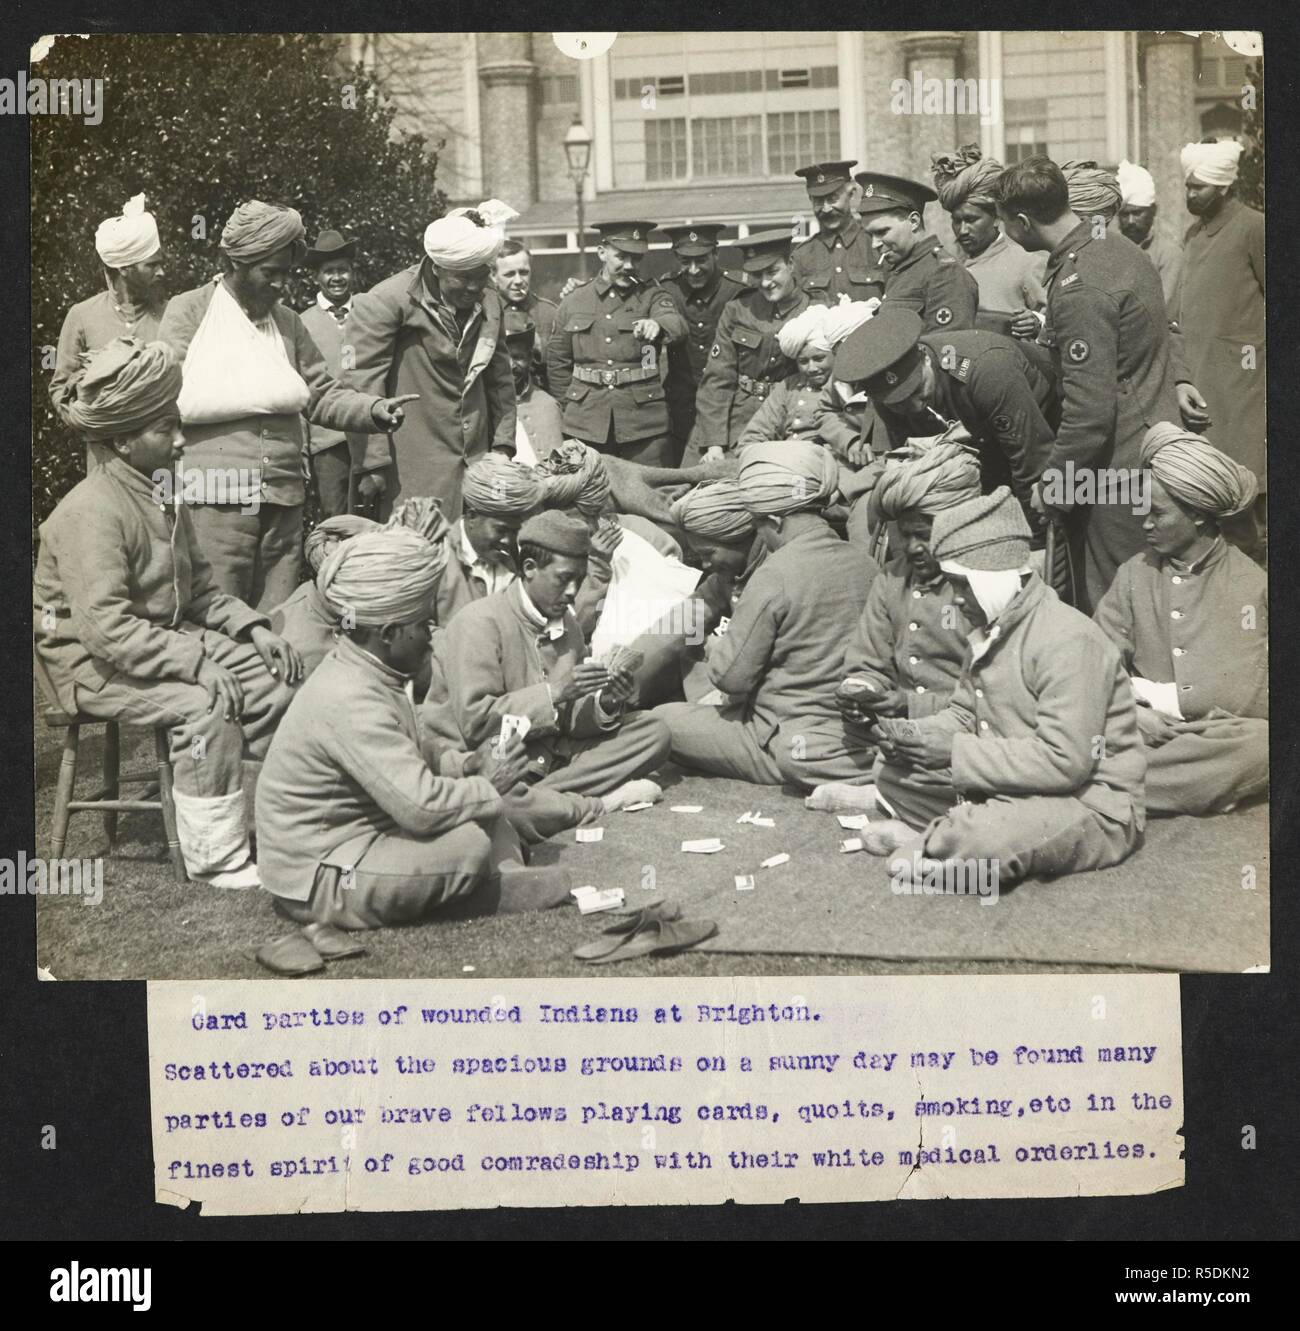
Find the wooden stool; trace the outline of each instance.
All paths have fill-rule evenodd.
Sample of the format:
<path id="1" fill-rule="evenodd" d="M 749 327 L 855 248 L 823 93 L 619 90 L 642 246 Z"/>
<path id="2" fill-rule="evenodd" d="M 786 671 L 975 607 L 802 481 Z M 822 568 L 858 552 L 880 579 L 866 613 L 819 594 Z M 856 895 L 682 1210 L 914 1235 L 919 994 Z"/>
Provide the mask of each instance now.
<path id="1" fill-rule="evenodd" d="M 42 716 L 47 727 L 65 731 L 56 792 L 51 834 L 51 859 L 62 859 L 71 815 L 87 811 L 102 812 L 110 854 L 116 847 L 118 813 L 123 812 L 161 812 L 168 850 L 176 881 L 183 884 L 189 881 L 178 839 L 167 726 L 154 728 L 156 769 L 122 773 L 120 769 L 120 722 L 61 710 L 45 665 L 38 653 L 34 653 L 35 676 L 48 705 Z M 91 799 L 74 799 L 81 731 L 87 725 L 104 725 L 103 788 Z M 122 799 L 122 786 L 146 785 L 139 799 Z"/>

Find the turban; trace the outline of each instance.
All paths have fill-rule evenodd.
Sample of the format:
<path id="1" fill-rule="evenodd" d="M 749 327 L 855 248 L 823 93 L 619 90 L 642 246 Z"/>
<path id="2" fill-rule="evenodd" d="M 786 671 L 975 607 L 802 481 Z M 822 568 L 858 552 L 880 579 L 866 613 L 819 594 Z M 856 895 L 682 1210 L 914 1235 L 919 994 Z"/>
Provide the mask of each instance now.
<path id="1" fill-rule="evenodd" d="M 1125 160 L 1120 163 L 1117 172 L 1117 178 L 1120 188 L 1124 206 L 1146 208 L 1154 205 L 1156 200 L 1154 179 L 1149 171 L 1142 167 Z"/>
<path id="2" fill-rule="evenodd" d="M 305 555 L 313 573 L 317 573 L 328 554 L 335 545 L 362 533 L 378 529 L 379 524 L 359 515 L 343 514 L 327 518 L 317 524 L 307 536 L 304 545 Z"/>
<path id="3" fill-rule="evenodd" d="M 125 203 L 121 216 L 106 219 L 99 224 L 95 234 L 95 247 L 101 261 L 108 267 L 120 269 L 143 261 L 151 257 L 161 247 L 155 217 L 145 209 L 145 196 L 141 192 Z"/>
<path id="4" fill-rule="evenodd" d="M 429 224 L 424 233 L 424 249 L 430 260 L 438 266 L 455 271 L 466 271 L 478 268 L 495 258 L 504 242 L 504 223 L 519 214 L 497 200 L 488 200 L 479 210 L 460 208 Z"/>
<path id="5" fill-rule="evenodd" d="M 1072 211 L 1089 215 L 1103 214 L 1112 215 L 1120 207 L 1122 200 L 1120 185 L 1115 174 L 1098 166 L 1094 160 L 1065 162 L 1061 168 L 1067 183 L 1069 204 Z"/>
<path id="6" fill-rule="evenodd" d="M 62 398 L 68 422 L 85 438 L 105 440 L 141 429 L 169 409 L 175 409 L 182 384 L 181 366 L 169 345 L 156 341 L 146 345 L 132 338 L 117 338 L 81 358 L 81 367 L 63 391 Z"/>
<path id="7" fill-rule="evenodd" d="M 544 478 L 542 503 L 551 508 L 577 507 L 584 515 L 596 516 L 603 512 L 612 490 L 611 480 L 601 455 L 594 449 L 577 440 L 567 440 L 556 448 L 538 465 L 537 470 Z"/>
<path id="8" fill-rule="evenodd" d="M 1235 140 L 1225 140 L 1212 143 L 1189 143 L 1181 150 L 1180 159 L 1185 181 L 1193 175 L 1206 184 L 1225 187 L 1234 183 L 1237 179 L 1240 156 L 1244 150 L 1243 145 Z"/>
<path id="9" fill-rule="evenodd" d="M 976 455 L 958 443 L 943 441 L 923 450 L 914 448 L 911 456 L 887 462 L 877 484 L 873 498 L 883 521 L 894 520 L 909 509 L 932 515 L 977 496 L 980 492 L 980 468 Z"/>
<path id="10" fill-rule="evenodd" d="M 410 530 L 433 544 L 444 540 L 449 530 L 449 525 L 441 510 L 438 499 L 426 496 L 419 496 L 404 500 L 394 508 L 390 517 L 383 527 L 387 530 Z"/>
<path id="11" fill-rule="evenodd" d="M 995 159 L 983 157 L 979 146 L 973 143 L 962 146 L 951 154 L 931 154 L 934 185 L 942 207 L 949 213 L 968 202 L 991 209 L 996 205 L 991 186 L 1004 169 Z"/>
<path id="12" fill-rule="evenodd" d="M 289 245 L 294 248 L 295 262 L 306 254 L 305 230 L 299 211 L 289 207 L 250 200 L 238 205 L 223 228 L 219 248 L 228 259 L 252 263 Z"/>
<path id="13" fill-rule="evenodd" d="M 753 519 L 746 507 L 739 485 L 731 480 L 719 480 L 696 486 L 671 505 L 671 519 L 689 534 L 728 543 L 748 542 L 755 532 Z"/>
<path id="14" fill-rule="evenodd" d="M 1160 422 L 1150 428 L 1144 438 L 1140 456 L 1140 466 L 1149 467 L 1156 480 L 1178 501 L 1197 511 L 1215 518 L 1225 518 L 1243 512 L 1254 503 L 1259 488 L 1256 476 L 1203 438 L 1168 422 Z"/>
<path id="15" fill-rule="evenodd" d="M 531 517 L 523 524 L 518 537 L 520 546 L 530 545 L 571 557 L 585 558 L 589 555 L 591 533 L 585 523 L 560 512 L 546 510 Z"/>
<path id="16" fill-rule="evenodd" d="M 838 488 L 839 478 L 838 464 L 832 454 L 821 445 L 801 440 L 752 443 L 740 449 L 740 469 L 738 482 L 743 501 L 750 512 L 776 515 L 825 507 Z"/>
<path id="17" fill-rule="evenodd" d="M 825 328 L 826 337 L 831 347 L 835 348 L 846 338 L 873 317 L 880 307 L 881 302 L 879 298 L 873 297 L 865 301 L 842 301 L 826 311 Z"/>
<path id="18" fill-rule="evenodd" d="M 826 333 L 827 318 L 831 312 L 827 306 L 811 305 L 799 314 L 782 325 L 777 331 L 777 339 L 781 352 L 789 359 L 797 359 L 807 349 L 829 351 L 831 346 Z"/>
<path id="19" fill-rule="evenodd" d="M 447 559 L 446 542 L 430 542 L 409 529 L 383 529 L 364 533 L 339 544 L 327 558 L 317 574 L 316 585 L 330 610 L 341 619 L 350 614 L 354 624 L 373 627 L 414 622 L 432 615 L 431 600 Z"/>
<path id="20" fill-rule="evenodd" d="M 468 467 L 462 483 L 462 495 L 464 506 L 478 513 L 503 516 L 520 515 L 538 507 L 542 501 L 544 485 L 541 479 L 533 469 L 493 452 L 479 458 Z"/>

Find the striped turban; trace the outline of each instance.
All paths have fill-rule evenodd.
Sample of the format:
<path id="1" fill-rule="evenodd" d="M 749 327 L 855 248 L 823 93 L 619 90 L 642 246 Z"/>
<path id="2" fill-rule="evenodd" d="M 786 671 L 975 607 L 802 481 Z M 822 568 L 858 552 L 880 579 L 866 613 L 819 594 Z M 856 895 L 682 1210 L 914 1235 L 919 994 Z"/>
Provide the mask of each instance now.
<path id="1" fill-rule="evenodd" d="M 108 267 L 119 269 L 147 260 L 160 249 L 159 233 L 154 215 L 145 210 L 145 196 L 141 193 L 136 195 L 125 204 L 121 215 L 106 219 L 100 223 L 95 234 L 95 247 L 100 260 Z"/>
<path id="2" fill-rule="evenodd" d="M 1067 183 L 1070 209 L 1079 214 L 1113 216 L 1122 205 L 1122 193 L 1115 173 L 1100 167 L 1094 160 L 1065 162 L 1061 168 Z"/>
<path id="3" fill-rule="evenodd" d="M 600 453 L 578 440 L 566 440 L 537 465 L 536 471 L 544 478 L 542 503 L 549 508 L 576 508 L 585 515 L 596 516 L 602 513 L 612 492 L 611 480 Z"/>
<path id="4" fill-rule="evenodd" d="M 255 261 L 288 246 L 293 246 L 295 263 L 306 255 L 305 228 L 299 211 L 290 207 L 251 200 L 238 205 L 223 228 L 219 248 L 227 258 L 247 263 Z"/>
<path id="5" fill-rule="evenodd" d="M 689 534 L 727 543 L 740 543 L 752 540 L 755 530 L 753 518 L 746 507 L 739 485 L 731 480 L 719 480 L 695 486 L 671 505 L 671 519 Z"/>
<path id="6" fill-rule="evenodd" d="M 751 513 L 778 515 L 825 508 L 838 488 L 839 478 L 838 464 L 832 454 L 821 445 L 801 440 L 752 443 L 740 449 L 740 468 L 738 483 L 743 503 Z"/>
<path id="7" fill-rule="evenodd" d="M 534 469 L 495 453 L 488 453 L 474 461 L 467 469 L 462 484 L 462 496 L 465 507 L 477 513 L 499 516 L 522 516 L 542 504 L 543 482 Z"/>
<path id="8" fill-rule="evenodd" d="M 365 532 L 379 529 L 379 524 L 360 515 L 342 514 L 327 518 L 318 523 L 307 536 L 304 545 L 305 556 L 313 573 L 317 573 L 327 556 L 337 544 Z"/>
<path id="9" fill-rule="evenodd" d="M 1243 145 L 1235 140 L 1225 140 L 1211 143 L 1189 143 L 1181 150 L 1180 161 L 1185 181 L 1193 175 L 1200 181 L 1210 185 L 1225 187 L 1236 182 L 1239 168 L 1239 159 L 1244 150 Z"/>
<path id="10" fill-rule="evenodd" d="M 170 345 L 157 341 L 145 344 L 134 338 L 116 338 L 102 347 L 81 357 L 81 368 L 62 391 L 62 400 L 68 421 L 81 436 L 92 440 L 105 440 L 139 431 L 170 409 L 175 410 L 182 383 L 182 370 Z"/>
<path id="11" fill-rule="evenodd" d="M 381 627 L 387 624 L 406 624 L 433 616 L 432 599 L 447 559 L 446 541 L 429 542 L 409 529 L 380 529 L 359 535 L 338 545 L 325 561 L 317 575 L 316 584 L 329 609 L 339 618 L 360 626 Z"/>
<path id="12" fill-rule="evenodd" d="M 825 331 L 827 340 L 831 348 L 835 348 L 851 334 L 873 317 L 882 304 L 879 298 L 873 297 L 865 301 L 842 301 L 826 310 Z"/>
<path id="13" fill-rule="evenodd" d="M 978 459 L 968 448 L 956 443 L 944 441 L 923 449 L 911 448 L 907 457 L 890 456 L 875 488 L 871 504 L 877 508 L 883 521 L 896 520 L 903 512 L 914 511 L 932 515 L 979 495 L 981 477 Z"/>
<path id="14" fill-rule="evenodd" d="M 1217 519 L 1227 518 L 1243 512 L 1253 504 L 1258 492 L 1258 481 L 1254 473 L 1240 465 L 1206 440 L 1169 422 L 1160 422 L 1150 428 L 1144 438 L 1139 464 L 1148 469 L 1173 498 L 1194 510 Z"/>
<path id="15" fill-rule="evenodd" d="M 387 530 L 410 530 L 433 544 L 444 540 L 449 530 L 449 524 L 442 512 L 437 498 L 418 496 L 404 500 L 395 506 L 390 517 L 383 527 Z"/>
<path id="16" fill-rule="evenodd" d="M 782 325 L 777 331 L 777 340 L 781 351 L 788 359 L 795 360 L 808 349 L 829 351 L 831 345 L 826 332 L 826 321 L 831 312 L 829 308 L 821 305 L 811 305 L 799 314 Z"/>
<path id="17" fill-rule="evenodd" d="M 951 153 L 931 155 L 933 180 L 942 208 L 951 213 L 968 202 L 991 210 L 996 206 L 991 187 L 1003 170 L 1002 165 L 993 158 L 984 158 L 979 145 L 973 143 L 962 146 Z"/>

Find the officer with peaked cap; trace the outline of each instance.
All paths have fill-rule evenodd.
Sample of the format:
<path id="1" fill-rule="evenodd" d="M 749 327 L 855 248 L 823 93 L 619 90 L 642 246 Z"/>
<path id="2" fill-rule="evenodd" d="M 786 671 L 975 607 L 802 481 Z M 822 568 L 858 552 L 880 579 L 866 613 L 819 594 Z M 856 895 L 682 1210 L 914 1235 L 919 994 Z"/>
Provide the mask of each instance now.
<path id="1" fill-rule="evenodd" d="M 852 173 L 853 161 L 814 164 L 799 169 L 794 173 L 805 181 L 808 198 L 818 224 L 818 233 L 794 249 L 794 261 L 798 282 L 815 303 L 835 304 L 841 297 L 860 302 L 883 294 L 887 277 L 854 211 L 855 188 Z"/>
<path id="2" fill-rule="evenodd" d="M 735 279 L 722 269 L 718 260 L 718 237 L 723 224 L 696 224 L 661 228 L 673 239 L 673 250 L 681 266 L 663 279 L 663 285 L 673 296 L 688 325 L 687 339 L 670 351 L 668 372 L 665 381 L 677 461 L 682 456 L 696 419 L 695 397 L 713 343 L 719 318 L 726 303 L 747 289 L 744 282 Z"/>
<path id="3" fill-rule="evenodd" d="M 595 279 L 576 288 L 561 301 L 546 355 L 549 390 L 564 405 L 563 432 L 600 450 L 647 465 L 670 466 L 674 462 L 665 390 L 660 373 L 660 356 L 667 345 L 683 342 L 687 333 L 686 321 L 669 291 L 652 279 L 643 279 L 637 270 L 648 249 L 654 222 L 620 221 L 599 224 L 600 241 L 596 249 L 602 267 Z"/>
<path id="4" fill-rule="evenodd" d="M 792 237 L 787 229 L 759 232 L 735 243 L 744 255 L 743 268 L 757 277 L 757 289 L 746 291 L 724 306 L 696 398 L 697 415 L 686 462 L 708 455 L 718 456 L 738 443 L 741 432 L 773 387 L 798 368 L 781 350 L 776 336 L 781 326 L 812 304 L 806 291 L 799 287 L 791 257 Z"/>
<path id="5" fill-rule="evenodd" d="M 954 421 L 963 425 L 980 451 L 984 491 L 1007 483 L 1019 498 L 1041 547 L 1046 523 L 1030 506 L 1033 487 L 1040 478 L 1054 441 L 1058 409 L 1055 380 L 1024 352 L 1019 340 L 986 330 L 970 329 L 925 331 L 916 312 L 886 302 L 879 314 L 849 335 L 837 350 L 834 378 L 856 383 L 871 399 L 882 438 L 873 439 L 876 453 L 900 447 L 909 437 L 923 438 L 943 433 Z"/>
<path id="6" fill-rule="evenodd" d="M 860 172 L 854 177 L 864 190 L 859 205 L 865 231 L 888 272 L 885 288 L 885 301 L 903 305 L 920 315 L 925 331 L 975 328 L 979 285 L 962 264 L 944 250 L 938 238 L 925 231 L 924 205 L 939 198 L 934 190 L 922 183 L 880 173 Z"/>

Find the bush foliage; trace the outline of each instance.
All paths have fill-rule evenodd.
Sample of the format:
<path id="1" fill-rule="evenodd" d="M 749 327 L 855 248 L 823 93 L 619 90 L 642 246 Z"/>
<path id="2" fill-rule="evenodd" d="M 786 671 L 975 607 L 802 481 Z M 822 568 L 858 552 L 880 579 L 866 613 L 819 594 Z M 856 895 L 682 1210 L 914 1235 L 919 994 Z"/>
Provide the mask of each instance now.
<path id="1" fill-rule="evenodd" d="M 358 279 L 363 289 L 418 258 L 424 227 L 445 210 L 446 201 L 435 185 L 437 155 L 421 136 L 393 131 L 393 112 L 372 79 L 341 61 L 340 39 L 324 35 L 130 35 L 62 38 L 32 72 L 33 78 L 104 78 L 103 120 L 95 127 L 67 115 L 31 118 L 33 366 L 33 517 L 37 526 L 84 473 L 84 451 L 57 419 L 47 399 L 53 349 L 68 307 L 102 289 L 103 277 L 93 245 L 94 229 L 141 191 L 158 221 L 172 295 L 200 284 L 217 271 L 220 228 L 238 202 L 250 198 L 291 204 L 302 213 L 309 240 L 329 226 L 359 238 Z M 302 309 L 314 291 L 305 270 L 287 302 Z"/>

